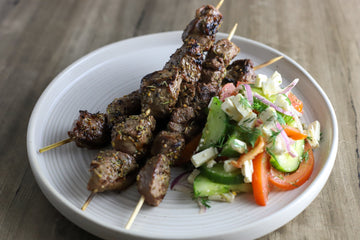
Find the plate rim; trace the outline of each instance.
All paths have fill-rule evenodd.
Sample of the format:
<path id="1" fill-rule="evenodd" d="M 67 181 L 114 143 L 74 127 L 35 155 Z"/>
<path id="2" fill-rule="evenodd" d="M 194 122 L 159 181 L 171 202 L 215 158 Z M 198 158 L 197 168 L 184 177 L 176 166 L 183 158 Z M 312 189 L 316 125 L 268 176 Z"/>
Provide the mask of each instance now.
<path id="1" fill-rule="evenodd" d="M 55 189 L 46 178 L 41 175 L 39 166 L 36 162 L 36 157 L 38 153 L 34 142 L 35 132 L 36 118 L 43 103 L 52 88 L 67 72 L 100 53 L 109 49 L 119 44 L 125 44 L 132 41 L 155 37 L 176 35 L 181 36 L 182 31 L 172 31 L 168 32 L 163 32 L 144 35 L 126 39 L 109 44 L 99 48 L 79 58 L 55 76 L 42 93 L 35 105 L 30 117 L 27 132 L 27 148 L 28 156 L 31 168 L 37 183 L 43 193 L 55 208 L 69 220 L 85 230 L 99 236 L 96 232 L 91 231 L 80 223 L 85 218 L 89 223 L 107 231 L 102 231 L 104 235 L 108 230 L 123 234 L 129 237 L 152 239 L 168 239 L 169 236 L 154 234 L 150 238 L 136 231 L 128 231 L 120 227 L 118 228 L 110 227 L 96 221 L 77 208 Z M 330 143 L 330 151 L 324 165 L 321 168 L 317 176 L 305 190 L 293 200 L 279 211 L 268 216 L 255 223 L 244 224 L 241 228 L 225 233 L 229 237 L 246 228 L 260 226 L 270 222 L 275 218 L 282 222 L 280 227 L 278 223 L 276 228 L 271 228 L 266 234 L 279 228 L 287 223 L 301 213 L 317 196 L 323 188 L 333 168 L 336 157 L 338 146 L 338 125 L 336 115 L 333 107 L 328 97 L 316 81 L 304 68 L 291 58 L 279 51 L 267 45 L 254 40 L 235 35 L 233 39 L 253 44 L 279 55 L 283 55 L 285 59 L 301 71 L 307 77 L 319 93 L 326 104 L 326 106 L 330 113 L 332 130 L 332 140 Z M 198 239 L 212 237 L 225 237 L 224 233 L 219 233 L 219 235 L 195 235 L 194 238 Z M 311 197 L 304 197 L 314 188 L 314 184 L 317 187 L 316 194 L 311 194 Z M 304 201 L 304 198 L 307 202 L 300 207 L 293 209 L 300 201 Z M 218 33 L 216 37 L 227 37 L 226 33 Z M 288 215 L 283 213 L 291 209 L 293 214 Z M 69 217 L 67 211 L 72 211 L 75 216 Z M 171 236 L 172 239 L 181 239 L 175 237 Z"/>

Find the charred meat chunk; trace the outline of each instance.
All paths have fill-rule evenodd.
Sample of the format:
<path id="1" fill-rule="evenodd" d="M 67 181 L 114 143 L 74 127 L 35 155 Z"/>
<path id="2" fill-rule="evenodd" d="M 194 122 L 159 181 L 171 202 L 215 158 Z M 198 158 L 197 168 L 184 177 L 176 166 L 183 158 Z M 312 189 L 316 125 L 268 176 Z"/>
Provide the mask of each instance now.
<path id="1" fill-rule="evenodd" d="M 249 59 L 241 59 L 235 61 L 227 67 L 227 73 L 222 83 L 222 85 L 226 85 L 225 84 L 230 82 L 231 83 L 237 84 L 237 82 L 254 82 L 256 77 L 255 70 L 254 72 L 253 66 L 254 68 L 253 62 Z"/>
<path id="2" fill-rule="evenodd" d="M 146 111 L 150 109 L 152 115 L 157 119 L 167 118 L 170 114 L 177 101 L 181 85 L 182 79 L 179 75 L 179 68 L 172 68 L 170 69 L 166 69 L 154 72 L 145 76 L 141 82 L 141 103 L 142 111 Z"/>
<path id="3" fill-rule="evenodd" d="M 208 53 L 207 57 L 203 65 L 201 77 L 197 84 L 196 89 L 196 97 L 193 106 L 196 110 L 197 114 L 201 121 L 204 120 L 206 113 L 205 111 L 212 97 L 216 96 L 219 92 L 221 87 L 221 83 L 226 74 L 226 68 L 232 59 L 239 53 L 240 49 L 233 43 L 227 39 L 224 39 L 217 41 Z"/>
<path id="4" fill-rule="evenodd" d="M 183 42 L 184 41 L 190 36 L 196 34 L 206 35 L 210 36 L 214 36 L 217 32 L 222 22 L 222 15 L 215 7 L 210 5 L 207 5 L 197 9 L 195 17 L 187 26 L 184 31 L 182 35 Z"/>
<path id="5" fill-rule="evenodd" d="M 106 110 L 108 117 L 108 125 L 111 126 L 116 125 L 114 124 L 120 121 L 121 121 L 125 118 L 130 115 L 135 115 L 140 114 L 141 110 L 140 92 L 141 91 L 137 90 L 129 94 L 119 98 L 115 98 L 108 106 Z"/>
<path id="6" fill-rule="evenodd" d="M 167 127 L 169 131 L 180 133 L 184 136 L 186 142 L 190 141 L 191 139 L 199 133 L 200 133 L 202 129 L 204 124 L 199 120 L 198 119 L 194 119 L 188 123 L 184 124 L 172 122 L 169 122 Z"/>
<path id="7" fill-rule="evenodd" d="M 74 122 L 72 131 L 68 131 L 68 134 L 71 139 L 73 139 L 78 147 L 85 147 L 91 149 L 100 148 L 105 146 L 110 143 L 110 128 L 108 127 L 106 114 L 101 113 L 97 113 L 93 114 L 86 111 L 79 110 L 80 115 L 78 119 Z"/>
<path id="8" fill-rule="evenodd" d="M 91 163 L 90 167 L 91 177 L 89 181 L 87 186 L 88 190 L 95 192 L 114 191 L 119 191 L 124 189 L 130 185 L 135 181 L 138 165 L 133 157 L 128 154 L 119 151 L 113 150 L 107 150 L 103 151 L 100 151 L 95 158 Z"/>
<path id="9" fill-rule="evenodd" d="M 191 107 L 183 107 L 179 108 L 176 108 L 173 112 L 167 126 L 168 130 L 174 132 L 181 133 L 184 137 L 186 141 L 187 142 L 192 139 L 195 135 L 201 131 L 201 129 L 202 123 L 201 125 L 199 121 L 197 121 L 194 109 Z"/>
<path id="10" fill-rule="evenodd" d="M 147 151 L 149 144 L 151 144 L 153 136 L 153 132 L 155 128 L 156 122 L 155 118 L 151 115 L 148 115 L 145 113 L 138 115 L 132 115 L 128 117 L 123 121 L 118 123 L 113 127 L 111 137 L 112 135 L 112 145 L 115 150 L 121 151 L 129 154 L 133 156 L 137 159 L 139 159 L 143 157 Z"/>
<path id="11" fill-rule="evenodd" d="M 170 58 L 170 60 L 166 63 L 165 68 L 170 68 L 176 67 L 180 69 L 180 77 L 182 80 L 181 86 L 181 90 L 179 94 L 178 101 L 176 106 L 181 107 L 189 105 L 193 99 L 195 95 L 195 85 L 201 75 L 201 67 L 204 60 L 204 51 L 195 39 L 189 38 Z"/>
<path id="12" fill-rule="evenodd" d="M 166 63 L 164 68 L 166 69 L 179 68 L 180 72 L 180 76 L 183 82 L 187 83 L 191 83 L 195 82 L 199 79 L 201 72 L 201 65 L 203 61 L 204 57 L 202 52 L 197 49 L 195 50 L 192 48 L 199 48 L 196 46 L 190 47 L 187 45 L 183 45 L 181 48 L 177 49 L 175 53 L 171 55 L 170 60 Z M 199 53 L 199 55 L 192 56 L 194 53 Z"/>
<path id="13" fill-rule="evenodd" d="M 182 124 L 186 124 L 190 121 L 195 118 L 195 113 L 193 108 L 191 107 L 179 107 L 174 110 L 171 117 L 170 122 L 173 122 Z"/>
<path id="14" fill-rule="evenodd" d="M 137 186 L 139 193 L 145 197 L 145 202 L 152 206 L 158 206 L 163 199 L 166 193 L 169 186 L 170 180 L 170 166 L 168 158 L 162 154 L 158 154 L 147 160 L 146 164 L 144 166 L 140 171 L 137 177 Z"/>
<path id="15" fill-rule="evenodd" d="M 160 153 L 165 155 L 168 159 L 169 160 L 171 165 L 172 165 L 179 159 L 181 152 L 185 145 L 185 140 L 181 133 L 177 132 L 163 131 L 161 131 L 155 138 L 152 145 L 151 152 L 152 156 Z"/>

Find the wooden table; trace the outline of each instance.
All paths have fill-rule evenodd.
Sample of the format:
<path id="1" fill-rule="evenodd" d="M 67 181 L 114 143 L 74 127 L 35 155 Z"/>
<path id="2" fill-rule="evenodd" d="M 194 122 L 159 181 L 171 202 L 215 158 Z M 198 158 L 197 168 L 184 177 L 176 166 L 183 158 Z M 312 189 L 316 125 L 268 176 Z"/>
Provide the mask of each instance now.
<path id="1" fill-rule="evenodd" d="M 195 9 L 210 1 L 176 1 L 154 0 L 131 1 L 121 0 L 1 0 L 0 5 L 0 117 L 1 124 L 0 137 L 1 166 L 0 171 L 0 239 L 96 239 L 98 238 L 82 230 L 63 217 L 46 199 L 37 185 L 30 169 L 26 149 L 26 135 L 28 120 L 35 104 L 41 93 L 55 76 L 67 66 L 80 57 L 100 47 L 110 43 L 135 36 L 166 31 L 182 30 L 193 16 Z M 301 1 L 289 0 L 240 0 L 226 0 L 221 10 L 225 18 L 220 31 L 228 32 L 236 21 L 240 24 L 235 34 L 259 41 L 277 49 L 294 59 L 308 71 L 318 82 L 329 97 L 335 109 L 339 122 L 339 149 L 334 168 L 326 185 L 319 195 L 307 209 L 286 225 L 261 239 L 358 239 L 360 231 L 360 161 L 359 154 L 360 134 L 359 130 L 360 108 L 360 30 L 360 3 L 355 0 L 342 1 L 338 0 L 305 0 Z M 212 5 L 218 3 L 211 0 Z"/>

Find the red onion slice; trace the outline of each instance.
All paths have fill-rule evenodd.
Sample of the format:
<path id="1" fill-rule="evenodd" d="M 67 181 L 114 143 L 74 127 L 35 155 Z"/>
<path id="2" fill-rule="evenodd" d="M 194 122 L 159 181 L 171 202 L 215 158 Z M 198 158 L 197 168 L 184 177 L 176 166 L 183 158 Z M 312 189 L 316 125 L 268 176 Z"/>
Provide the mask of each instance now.
<path id="1" fill-rule="evenodd" d="M 288 115 L 294 117 L 294 114 L 291 112 L 285 110 L 276 105 L 260 95 L 256 93 L 254 93 L 254 97 L 256 98 L 265 104 L 270 106 L 272 107 L 279 112 L 284 113 L 282 114 Z"/>
<path id="2" fill-rule="evenodd" d="M 296 79 L 294 80 L 286 87 L 280 92 L 278 93 L 281 94 L 285 94 L 291 91 L 293 87 L 296 87 L 294 86 L 298 83 L 299 79 Z"/>
<path id="3" fill-rule="evenodd" d="M 245 84 L 243 85 L 245 88 L 246 95 L 248 102 L 251 104 L 249 105 L 253 105 L 253 96 L 251 88 L 248 84 Z"/>
<path id="4" fill-rule="evenodd" d="M 174 186 L 180 183 L 189 176 L 190 172 L 188 171 L 186 171 L 182 173 L 173 180 L 170 187 L 171 191 L 174 187 Z"/>
<path id="5" fill-rule="evenodd" d="M 290 138 L 289 139 L 287 135 L 280 124 L 277 122 L 276 121 L 276 126 L 280 132 L 280 133 L 284 140 L 287 150 L 290 155 L 290 156 L 295 157 L 297 157 L 297 154 L 293 152 L 292 151 L 291 146 L 290 148 L 291 143 L 291 139 Z"/>

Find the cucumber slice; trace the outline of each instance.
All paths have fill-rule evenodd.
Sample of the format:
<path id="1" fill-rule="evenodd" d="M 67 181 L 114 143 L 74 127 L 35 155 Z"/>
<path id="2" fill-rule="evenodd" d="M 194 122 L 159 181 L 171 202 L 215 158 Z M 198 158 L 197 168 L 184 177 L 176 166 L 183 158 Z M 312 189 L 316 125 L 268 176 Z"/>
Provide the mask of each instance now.
<path id="1" fill-rule="evenodd" d="M 213 195 L 217 195 L 225 193 L 229 193 L 230 191 L 241 192 L 251 192 L 252 188 L 251 184 L 244 183 L 238 184 L 230 184 L 232 185 L 217 183 L 213 182 L 207 178 L 202 174 L 200 174 L 195 178 L 193 187 L 194 189 L 194 197 L 207 197 Z"/>
<path id="2" fill-rule="evenodd" d="M 238 136 L 234 134 L 235 135 L 230 136 L 224 145 L 221 152 L 220 151 L 220 156 L 224 156 L 232 158 L 236 158 L 240 156 L 240 153 L 236 151 L 232 148 L 232 144 L 235 139 L 238 139 Z"/>
<path id="3" fill-rule="evenodd" d="M 197 197 L 204 197 L 212 195 L 217 195 L 230 192 L 230 188 L 229 185 L 219 183 L 215 183 L 210 180 L 201 174 L 200 174 L 195 178 L 193 187 L 194 189 L 194 196 Z"/>
<path id="4" fill-rule="evenodd" d="M 218 97 L 213 97 L 210 104 L 209 111 L 206 124 L 203 130 L 198 151 L 201 151 L 212 146 L 217 145 L 222 142 L 225 137 L 229 120 L 226 114 L 222 111 L 221 106 L 222 103 Z"/>
<path id="5" fill-rule="evenodd" d="M 244 183 L 244 178 L 242 174 L 240 169 L 233 172 L 225 172 L 223 163 L 217 163 L 211 168 L 209 168 L 205 166 L 201 167 L 200 170 L 203 176 L 207 177 L 210 180 L 217 183 L 228 184 L 235 184 Z"/>
<path id="6" fill-rule="evenodd" d="M 271 163 L 273 167 L 282 172 L 292 172 L 296 170 L 297 170 L 302 159 L 302 157 L 304 150 L 304 140 L 299 140 L 294 142 L 295 146 L 295 148 L 294 149 L 298 156 L 297 157 L 293 157 L 288 153 L 287 152 L 279 155 L 273 154 L 271 154 L 270 163 Z"/>

